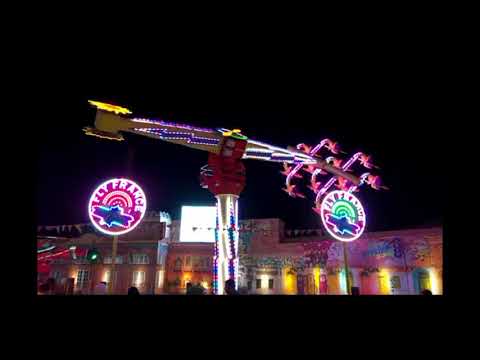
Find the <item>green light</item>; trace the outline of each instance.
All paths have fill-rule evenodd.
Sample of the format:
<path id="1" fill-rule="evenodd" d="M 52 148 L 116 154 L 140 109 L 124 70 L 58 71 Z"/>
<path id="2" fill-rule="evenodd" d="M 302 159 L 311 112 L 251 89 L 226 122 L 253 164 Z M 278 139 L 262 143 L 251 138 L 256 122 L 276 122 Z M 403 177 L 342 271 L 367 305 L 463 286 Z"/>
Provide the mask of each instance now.
<path id="1" fill-rule="evenodd" d="M 89 250 L 87 256 L 88 261 L 93 262 L 95 262 L 100 259 L 100 255 L 97 249 L 94 248 Z"/>

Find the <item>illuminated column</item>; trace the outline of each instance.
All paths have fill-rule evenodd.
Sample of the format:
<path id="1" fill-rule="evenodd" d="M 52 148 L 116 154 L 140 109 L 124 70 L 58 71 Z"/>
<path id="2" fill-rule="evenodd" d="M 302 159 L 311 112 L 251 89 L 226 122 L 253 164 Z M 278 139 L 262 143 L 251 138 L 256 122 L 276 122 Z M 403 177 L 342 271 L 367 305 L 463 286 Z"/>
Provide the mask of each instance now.
<path id="1" fill-rule="evenodd" d="M 214 293 L 218 295 L 223 295 L 225 282 L 232 278 L 235 282 L 236 288 L 238 288 L 238 241 L 239 237 L 238 228 L 238 196 L 229 194 L 221 194 L 216 196 L 217 200 L 217 221 L 215 245 L 214 264 Z"/>
<path id="2" fill-rule="evenodd" d="M 339 291 L 340 291 L 339 294 L 342 295 L 348 295 L 347 280 L 347 278 L 345 268 L 344 268 L 338 273 Z"/>
<path id="3" fill-rule="evenodd" d="M 439 271 L 435 268 L 432 267 L 428 269 L 430 280 L 431 291 L 433 295 L 441 295 L 443 292 L 442 280 L 443 280 L 439 273 Z"/>
<path id="4" fill-rule="evenodd" d="M 319 266 L 313 268 L 314 286 L 315 288 L 314 293 L 315 295 L 319 295 L 321 292 L 321 270 Z"/>
<path id="5" fill-rule="evenodd" d="M 352 274 L 352 279 L 353 281 L 352 286 L 355 287 L 361 288 L 361 284 L 360 269 L 356 268 L 350 268 L 350 270 Z"/>

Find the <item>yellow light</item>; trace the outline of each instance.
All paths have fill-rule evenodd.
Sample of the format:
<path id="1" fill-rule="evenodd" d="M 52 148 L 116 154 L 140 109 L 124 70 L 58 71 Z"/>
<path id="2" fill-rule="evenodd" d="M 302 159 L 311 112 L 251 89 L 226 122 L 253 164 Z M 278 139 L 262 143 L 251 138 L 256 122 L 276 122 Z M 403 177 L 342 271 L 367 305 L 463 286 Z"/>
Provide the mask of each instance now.
<path id="1" fill-rule="evenodd" d="M 234 133 L 241 134 L 241 130 L 239 129 L 233 129 L 235 130 L 223 132 L 223 135 L 227 137 L 232 136 Z"/>
<path id="2" fill-rule="evenodd" d="M 296 285 L 295 276 L 293 273 L 289 273 L 291 269 L 286 269 L 285 271 L 285 275 L 284 280 L 285 290 L 287 294 L 295 294 L 296 290 Z"/>
<path id="3" fill-rule="evenodd" d="M 268 289 L 269 277 L 268 275 L 262 275 L 260 276 L 261 282 L 261 288 L 264 289 Z"/>
<path id="4" fill-rule="evenodd" d="M 99 138 L 111 140 L 122 141 L 124 140 L 124 137 L 120 134 L 113 134 L 105 132 L 100 131 L 96 129 L 90 127 L 86 127 L 82 130 L 84 131 L 86 135 L 91 136 L 99 137 Z"/>
<path id="5" fill-rule="evenodd" d="M 391 294 L 391 290 L 390 273 L 387 269 L 381 269 L 379 274 L 380 292 L 383 295 L 387 295 Z"/>
<path id="6" fill-rule="evenodd" d="M 111 271 L 105 271 L 103 275 L 103 279 L 102 280 L 103 282 L 107 282 L 107 283 L 109 282 L 110 272 Z"/>
<path id="7" fill-rule="evenodd" d="M 192 277 L 190 272 L 184 272 L 182 275 L 183 284 L 191 283 L 192 281 Z"/>
<path id="8" fill-rule="evenodd" d="M 97 107 L 97 109 L 104 110 L 104 111 L 113 112 L 116 114 L 132 114 L 132 113 L 129 109 L 114 105 L 100 102 L 94 101 L 89 100 L 88 102 L 93 106 Z"/>
<path id="9" fill-rule="evenodd" d="M 319 293 L 320 289 L 320 277 L 321 269 L 318 267 L 317 267 L 313 269 L 314 280 L 315 290 L 315 291 Z"/>
<path id="10" fill-rule="evenodd" d="M 206 289 L 208 289 L 208 282 L 204 281 L 203 283 L 202 281 L 202 287 Z"/>
<path id="11" fill-rule="evenodd" d="M 440 283 L 438 274 L 435 268 L 429 268 L 428 270 L 430 279 L 431 289 L 433 295 L 437 295 L 441 294 L 440 287 Z"/>

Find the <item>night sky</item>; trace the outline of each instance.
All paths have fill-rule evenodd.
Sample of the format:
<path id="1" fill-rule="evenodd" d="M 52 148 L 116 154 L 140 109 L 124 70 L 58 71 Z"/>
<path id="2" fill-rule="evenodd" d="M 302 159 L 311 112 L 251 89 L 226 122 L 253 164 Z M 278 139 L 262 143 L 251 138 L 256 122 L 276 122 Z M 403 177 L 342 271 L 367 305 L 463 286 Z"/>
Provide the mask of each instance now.
<path id="1" fill-rule="evenodd" d="M 281 102 L 267 110 L 259 111 L 237 105 L 229 110 L 210 102 L 193 110 L 181 110 L 178 101 L 171 107 L 167 99 L 155 95 L 117 96 L 93 94 L 80 96 L 70 95 L 49 114 L 47 127 L 39 130 L 36 194 L 37 225 L 88 223 L 87 204 L 90 194 L 97 185 L 108 178 L 126 176 L 141 184 L 147 195 L 149 210 L 168 211 L 174 219 L 179 219 L 181 205 L 214 205 L 214 199 L 210 193 L 200 187 L 198 177 L 200 168 L 207 163 L 208 153 L 132 134 L 124 134 L 126 142 L 114 142 L 84 135 L 82 127 L 94 125 L 95 110 L 87 103 L 88 99 L 113 103 L 127 107 L 136 115 L 207 127 L 239 128 L 250 138 L 282 147 L 304 143 L 314 145 L 327 137 L 339 142 L 350 157 L 357 150 L 373 155 L 374 163 L 382 167 L 378 172 L 391 191 L 378 192 L 366 187 L 358 194 L 366 209 L 368 220 L 367 231 L 390 230 L 441 224 L 445 194 L 444 170 L 440 167 L 441 159 L 437 154 L 441 141 L 441 131 L 434 125 L 426 125 L 429 115 L 420 96 L 373 94 L 354 101 L 344 101 L 335 97 L 319 99 L 309 105 L 287 106 Z M 240 199 L 240 219 L 281 217 L 287 224 L 287 228 L 321 228 L 321 221 L 312 210 L 313 194 L 307 189 L 303 192 L 310 196 L 307 200 L 290 198 L 282 189 L 284 182 L 280 164 L 246 159 L 247 186 Z"/>

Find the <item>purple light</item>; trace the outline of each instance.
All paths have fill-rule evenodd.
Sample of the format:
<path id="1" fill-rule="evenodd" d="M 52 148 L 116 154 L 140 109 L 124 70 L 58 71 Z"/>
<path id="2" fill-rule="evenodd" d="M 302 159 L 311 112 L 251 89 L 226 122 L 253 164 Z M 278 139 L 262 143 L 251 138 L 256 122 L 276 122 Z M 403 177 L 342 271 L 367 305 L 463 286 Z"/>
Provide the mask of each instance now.
<path id="1" fill-rule="evenodd" d="M 133 118 L 135 119 L 131 119 L 131 121 L 141 123 L 146 123 L 153 124 L 161 126 L 173 127 L 181 129 L 190 130 L 195 131 L 212 133 L 216 133 L 217 132 L 212 129 L 195 127 L 185 124 L 181 124 L 159 120 L 154 120 L 138 118 Z"/>
<path id="2" fill-rule="evenodd" d="M 143 132 L 149 133 L 153 135 L 159 136 L 162 140 L 182 140 L 188 143 L 206 145 L 218 145 L 220 140 L 215 138 L 201 137 L 195 135 L 195 133 L 189 132 L 176 132 L 169 131 L 165 129 L 153 128 L 139 128 L 133 130 Z"/>
<path id="3" fill-rule="evenodd" d="M 287 175 L 286 184 L 287 188 L 291 187 L 290 186 L 290 182 L 294 175 L 303 168 L 304 164 L 305 163 L 300 163 L 292 170 L 288 176 Z M 313 157 L 314 156 L 327 144 L 329 140 L 328 139 L 324 139 L 314 148 L 312 149 L 308 155 Z M 301 144 L 299 144 L 298 146 L 297 144 L 297 149 L 299 148 Z M 297 157 L 294 159 L 297 160 Z"/>

